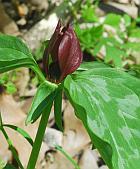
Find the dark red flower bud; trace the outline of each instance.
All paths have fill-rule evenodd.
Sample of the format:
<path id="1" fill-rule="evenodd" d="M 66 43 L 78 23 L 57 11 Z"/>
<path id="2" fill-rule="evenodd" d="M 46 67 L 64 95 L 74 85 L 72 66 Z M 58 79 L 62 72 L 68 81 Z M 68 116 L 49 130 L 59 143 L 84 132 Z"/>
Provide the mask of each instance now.
<path id="1" fill-rule="evenodd" d="M 52 81 L 60 82 L 69 74 L 73 73 L 80 65 L 82 61 L 82 53 L 79 42 L 75 33 L 72 27 L 69 24 L 63 28 L 60 21 L 58 21 L 58 23 L 54 33 L 51 38 L 48 45 L 48 48 L 46 48 L 44 54 L 43 58 L 45 59 L 43 61 L 44 65 L 44 69 L 46 73 L 48 78 Z"/>

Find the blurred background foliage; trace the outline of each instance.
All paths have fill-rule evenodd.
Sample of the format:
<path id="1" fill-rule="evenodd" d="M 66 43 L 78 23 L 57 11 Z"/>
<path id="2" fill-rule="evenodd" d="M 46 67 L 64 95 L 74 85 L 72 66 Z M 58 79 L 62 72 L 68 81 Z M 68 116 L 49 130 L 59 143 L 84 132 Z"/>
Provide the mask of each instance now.
<path id="1" fill-rule="evenodd" d="M 74 27 L 81 44 L 82 49 L 84 54 L 84 61 L 91 61 L 95 60 L 104 62 L 109 64 L 114 67 L 124 68 L 128 70 L 133 70 L 135 75 L 139 77 L 139 70 L 140 58 L 139 54 L 140 50 L 140 17 L 138 16 L 134 18 L 125 12 L 120 12 L 120 9 L 112 10 L 110 6 L 110 11 L 106 12 L 106 8 L 107 2 L 98 0 L 94 1 L 90 0 L 82 1 L 69 1 L 65 0 L 57 9 L 57 13 L 61 9 L 63 9 L 63 13 L 61 10 L 61 17 L 68 16 L 64 19 L 63 17 L 64 22 L 71 22 Z M 41 59 L 44 43 L 39 50 L 38 49 L 36 55 L 40 56 Z M 101 11 L 102 6 L 105 11 Z"/>
<path id="2" fill-rule="evenodd" d="M 54 13 L 58 16 L 57 17 L 62 19 L 65 24 L 69 22 L 74 28 L 80 41 L 81 47 L 83 51 L 84 57 L 84 61 L 98 61 L 106 63 L 113 67 L 121 68 L 135 76 L 140 77 L 140 55 L 139 57 L 140 49 L 140 18 L 139 13 L 140 5 L 137 1 L 123 0 L 118 1 L 100 0 L 77 0 L 51 1 L 47 1 L 48 5 L 47 10 L 42 8 L 37 10 L 31 8 L 31 4 L 33 1 L 12 0 L 10 10 L 6 10 L 9 15 L 11 15 L 12 19 L 18 23 L 23 16 L 16 13 L 19 9 L 17 6 L 25 4 L 29 8 L 29 12 L 24 16 L 25 21 L 26 19 L 26 24 L 20 25 L 17 24 L 20 31 L 24 33 L 24 32 L 29 30 L 38 22 L 44 18 L 47 18 Z M 7 73 L 0 78 L 0 84 L 5 87 L 7 92 L 12 94 L 17 91 L 15 85 L 14 87 L 15 72 L 13 73 Z M 47 45 L 48 41 L 41 40 L 41 43 L 33 52 L 36 60 L 42 65 L 41 61 L 44 50 Z M 134 6 L 137 11 L 137 15 L 133 15 L 133 11 L 128 13 L 127 6 Z M 33 74 L 31 82 L 32 83 L 38 84 L 38 80 Z M 6 8 L 6 1 L 1 1 Z M 117 6 L 119 2 L 124 8 Z M 15 13 L 11 11 L 16 10 Z M 15 9 L 15 3 L 17 8 Z"/>
<path id="3" fill-rule="evenodd" d="M 140 79 L 140 0 L 39 0 L 0 0 L 0 33 L 10 34 L 14 36 L 18 36 L 26 42 L 32 51 L 34 56 L 43 72 L 42 63 L 42 58 L 44 51 L 53 32 L 59 18 L 66 24 L 68 23 L 72 24 L 79 39 L 84 56 L 83 61 L 88 62 L 79 67 L 82 69 L 92 66 L 91 62 L 96 62 L 93 67 L 100 67 L 102 68 L 108 66 L 123 70 Z M 36 92 L 39 82 L 38 78 L 33 71 L 25 68 L 20 68 L 6 73 L 0 74 L 0 86 L 1 102 L 0 106 L 3 107 L 6 119 L 8 117 L 14 119 L 19 125 L 19 119 L 24 122 L 19 113 L 23 109 L 25 115 L 28 111 L 32 99 Z M 79 122 L 71 123 L 73 120 L 69 104 L 67 107 L 68 108 L 67 112 L 63 111 L 63 120 L 64 124 L 67 122 L 67 125 L 63 125 L 67 128 L 67 135 L 75 139 L 75 135 L 73 136 L 72 130 L 79 132 L 81 136 L 77 136 L 78 139 L 74 141 L 77 145 L 76 149 L 73 145 L 73 140 L 71 139 L 72 143 L 70 148 L 69 139 L 66 143 L 66 147 L 71 149 L 75 152 L 75 156 L 78 160 L 83 156 L 89 142 L 86 135 L 79 126 Z M 57 129 L 53 115 L 51 116 L 49 123 L 49 127 Z M 48 152 L 42 153 L 43 157 L 50 158 L 54 152 L 50 149 Z M 99 167 L 105 164 L 101 157 L 96 160 Z M 66 160 L 64 161 L 60 159 L 60 154 L 58 154 L 57 163 L 65 164 Z M 29 152 L 26 154 L 19 150 L 20 157 L 29 155 Z M 32 131 L 29 127 L 32 136 L 37 127 L 35 126 Z M 77 157 L 77 146 L 81 153 Z M 4 164 L 0 158 L 0 169 Z M 89 163 L 94 162 L 93 158 L 89 158 Z M 28 151 L 29 147 L 25 147 L 26 151 Z M 3 149 L 3 153 L 5 156 L 5 149 Z M 18 106 L 20 102 L 20 110 Z M 20 128 L 24 125 L 20 124 Z M 70 128 L 73 124 L 73 129 Z M 3 142 L 1 147 L 4 147 Z M 88 165 L 88 162 L 83 163 Z M 85 150 L 82 149 L 86 146 Z M 86 137 L 82 139 L 84 135 Z M 9 168 L 9 165 L 5 167 Z M 65 96 L 63 101 L 66 99 Z M 82 142 L 80 145 L 79 141 Z M 67 167 L 67 162 L 65 168 Z M 84 167 L 89 169 L 89 167 Z M 7 110 L 5 107 L 6 104 Z M 15 114 L 11 113 L 15 112 Z M 60 140 L 53 138 L 56 140 Z"/>

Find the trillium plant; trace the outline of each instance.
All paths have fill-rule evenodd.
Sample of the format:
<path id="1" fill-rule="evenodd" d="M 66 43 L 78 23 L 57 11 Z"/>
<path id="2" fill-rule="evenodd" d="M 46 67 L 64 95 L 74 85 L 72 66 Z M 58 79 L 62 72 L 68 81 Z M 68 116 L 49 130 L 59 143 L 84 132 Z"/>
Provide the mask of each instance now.
<path id="1" fill-rule="evenodd" d="M 7 140 L 10 148 L 20 168 L 23 169 L 22 163 L 18 157 L 17 153 L 6 132 L 5 127 L 9 127 L 22 134 L 32 147 L 32 149 L 28 164 L 26 168 L 29 169 L 35 169 L 36 163 L 43 138 L 52 106 L 54 106 L 55 121 L 60 130 L 63 131 L 61 107 L 62 107 L 62 94 L 64 93 L 74 108 L 75 114 L 82 122 L 88 133 L 91 139 L 93 146 L 97 148 L 105 162 L 110 169 L 140 169 L 140 80 L 130 75 L 123 70 L 112 68 L 100 62 L 82 62 L 82 53 L 78 39 L 71 25 L 62 26 L 61 22 L 59 21 L 55 30 L 45 49 L 43 57 L 44 72 L 42 72 L 34 59 L 32 54 L 24 42 L 16 37 L 0 34 L 0 73 L 21 67 L 27 67 L 33 70 L 40 79 L 40 85 L 34 98 L 26 120 L 26 125 L 32 125 L 40 116 L 41 118 L 35 140 L 33 141 L 29 135 L 22 129 L 10 124 L 4 124 L 1 118 L 0 125 L 0 129 Z"/>

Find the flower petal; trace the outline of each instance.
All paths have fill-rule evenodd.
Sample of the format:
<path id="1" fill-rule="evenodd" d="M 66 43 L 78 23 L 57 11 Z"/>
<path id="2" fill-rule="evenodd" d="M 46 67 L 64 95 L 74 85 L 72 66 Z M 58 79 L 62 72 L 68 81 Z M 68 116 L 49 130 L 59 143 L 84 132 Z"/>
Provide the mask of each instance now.
<path id="1" fill-rule="evenodd" d="M 52 60 L 54 61 L 58 60 L 58 55 L 57 51 L 58 53 L 58 48 L 62 38 L 61 37 L 61 21 L 59 20 L 57 24 L 56 28 L 50 40 L 48 50 L 49 48 L 49 52 L 52 56 Z"/>
<path id="2" fill-rule="evenodd" d="M 60 81 L 64 79 L 68 74 L 70 74 L 76 70 L 80 65 L 82 61 L 83 56 L 82 53 L 80 46 L 79 41 L 72 27 L 73 26 L 68 26 L 67 29 L 64 34 L 60 44 L 59 46 L 58 53 L 59 67 L 60 65 L 61 74 Z"/>
<path id="3" fill-rule="evenodd" d="M 59 59 L 57 59 L 58 57 L 58 53 L 57 55 L 58 48 L 56 44 L 56 42 L 57 42 L 59 38 L 58 38 L 61 31 L 61 21 L 59 20 L 57 24 L 56 28 L 50 40 L 47 48 L 45 49 L 43 57 L 43 64 L 44 70 L 48 76 L 49 67 L 48 69 L 49 65 L 49 53 L 50 55 L 52 51 L 54 51 L 52 55 L 52 60 L 55 61 Z"/>

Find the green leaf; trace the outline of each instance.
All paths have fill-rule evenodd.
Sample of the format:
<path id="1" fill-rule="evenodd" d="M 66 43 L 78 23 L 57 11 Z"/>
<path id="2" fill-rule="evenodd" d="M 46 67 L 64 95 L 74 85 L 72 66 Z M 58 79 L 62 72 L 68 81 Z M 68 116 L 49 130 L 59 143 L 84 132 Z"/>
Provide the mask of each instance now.
<path id="1" fill-rule="evenodd" d="M 132 29 L 130 33 L 129 37 L 136 38 L 140 38 L 140 29 L 138 28 L 134 28 L 136 29 Z"/>
<path id="2" fill-rule="evenodd" d="M 7 93 L 10 94 L 14 94 L 17 90 L 16 86 L 13 84 L 15 83 L 9 82 L 6 84 L 5 83 Z"/>
<path id="3" fill-rule="evenodd" d="M 125 86 L 134 91 L 138 96 L 140 99 L 140 80 L 134 77 L 129 75 L 129 74 L 124 72 L 120 69 L 110 68 L 94 68 L 93 70 L 85 71 L 80 74 L 79 75 L 79 76 L 82 75 L 88 76 L 90 73 L 90 76 L 99 75 L 104 77 L 111 78 L 111 79 L 116 81 L 116 82 Z"/>
<path id="4" fill-rule="evenodd" d="M 105 62 L 107 63 L 111 61 L 113 61 L 114 65 L 117 67 L 122 67 L 122 61 L 121 56 L 122 58 L 125 54 L 124 51 L 121 50 L 113 46 L 106 45 L 106 51 Z"/>
<path id="5" fill-rule="evenodd" d="M 129 15 L 125 14 L 123 17 L 123 18 L 125 22 L 126 27 L 130 26 L 131 24 L 131 17 Z"/>
<path id="6" fill-rule="evenodd" d="M 94 61 L 92 62 L 83 62 L 78 69 L 78 71 L 82 71 L 85 70 L 83 71 L 97 68 L 105 68 L 110 67 L 108 65 L 103 63 L 104 62 L 99 62 L 95 61 L 97 62 Z"/>
<path id="7" fill-rule="evenodd" d="M 140 65 L 132 65 L 128 73 L 138 78 L 140 78 Z"/>
<path id="8" fill-rule="evenodd" d="M 2 169 L 16 169 L 13 165 L 9 164 L 5 164 L 7 165 Z"/>
<path id="9" fill-rule="evenodd" d="M 54 102 L 54 109 L 55 121 L 58 127 L 61 131 L 63 131 L 62 116 L 62 89 L 60 85 L 60 89 L 59 87 L 56 91 L 56 94 Z"/>
<path id="10" fill-rule="evenodd" d="M 3 85 L 6 83 L 7 83 L 7 82 L 9 79 L 9 75 L 7 73 L 3 73 L 0 78 L 0 84 Z"/>
<path id="11" fill-rule="evenodd" d="M 101 48 L 104 44 L 104 42 L 102 38 L 101 41 L 100 41 L 94 46 L 93 55 L 95 55 L 95 56 L 100 52 Z"/>
<path id="12" fill-rule="evenodd" d="M 95 55 L 96 56 L 100 51 L 103 46 L 105 47 L 106 51 L 105 58 L 105 62 L 107 63 L 112 61 L 113 62 L 113 66 L 114 65 L 117 67 L 121 67 L 122 65 L 122 57 L 127 56 L 126 52 L 123 52 L 125 51 L 121 49 L 122 44 L 119 43 L 115 38 L 111 37 L 106 37 L 108 38 L 101 38 L 99 42 L 95 44 L 97 45 L 94 46 L 93 55 Z"/>
<path id="13" fill-rule="evenodd" d="M 77 34 L 79 39 L 80 39 L 81 45 L 83 48 L 83 49 L 87 49 L 87 51 L 91 49 L 93 49 L 94 46 L 96 42 L 100 40 L 99 39 L 102 37 L 103 31 L 103 27 L 102 25 L 91 27 L 92 28 L 80 29 L 80 28 L 77 24 L 75 27 L 75 30 Z"/>
<path id="14" fill-rule="evenodd" d="M 104 23 L 111 26 L 118 28 L 120 24 L 121 20 L 121 16 L 120 15 L 112 14 L 114 13 L 110 14 L 107 15 L 105 20 Z"/>
<path id="15" fill-rule="evenodd" d="M 6 163 L 0 158 L 0 169 L 3 169 L 5 167 Z"/>
<path id="16" fill-rule="evenodd" d="M 103 34 L 103 25 L 98 25 L 100 26 L 95 26 L 89 29 L 91 36 L 94 41 L 96 40 L 100 40 L 99 39 Z"/>
<path id="17" fill-rule="evenodd" d="M 82 73 L 76 74 L 72 76 L 68 76 L 65 80 L 64 85 L 65 91 L 75 110 L 77 116 L 81 119 L 89 134 L 93 143 L 97 147 L 105 161 L 110 169 L 138 169 L 140 165 L 140 119 L 140 100 L 138 96 L 140 96 L 139 91 L 140 89 L 136 89 L 140 84 L 139 80 L 121 71 L 115 71 L 115 69 L 111 70 L 111 68 L 99 68 L 86 71 Z"/>
<path id="18" fill-rule="evenodd" d="M 89 5 L 91 6 L 85 6 L 83 10 L 82 11 L 82 18 L 87 22 L 97 22 L 98 20 L 98 18 L 95 13 L 95 9 L 93 5 Z"/>
<path id="19" fill-rule="evenodd" d="M 0 34 L 0 73 L 1 73 L 20 67 L 28 67 L 32 66 L 36 64 L 32 55 L 30 51 L 27 47 L 19 38 L 7 35 Z"/>
<path id="20" fill-rule="evenodd" d="M 40 85 L 34 98 L 29 112 L 27 116 L 26 123 L 26 124 L 35 122 L 39 117 L 44 109 L 52 102 L 53 102 L 55 95 L 55 91 L 57 87 L 56 85 L 52 84 L 50 84 L 45 81 L 46 82 L 44 82 Z"/>
<path id="21" fill-rule="evenodd" d="M 133 51 L 131 52 L 135 51 L 140 52 L 140 43 L 138 42 L 128 42 L 124 44 L 123 43 L 123 48 L 129 50 Z"/>
<path id="22" fill-rule="evenodd" d="M 8 127 L 16 131 L 24 137 L 31 145 L 32 147 L 33 145 L 33 141 L 29 134 L 27 132 L 20 128 L 16 126 L 8 124 L 4 124 L 3 127 Z"/>

